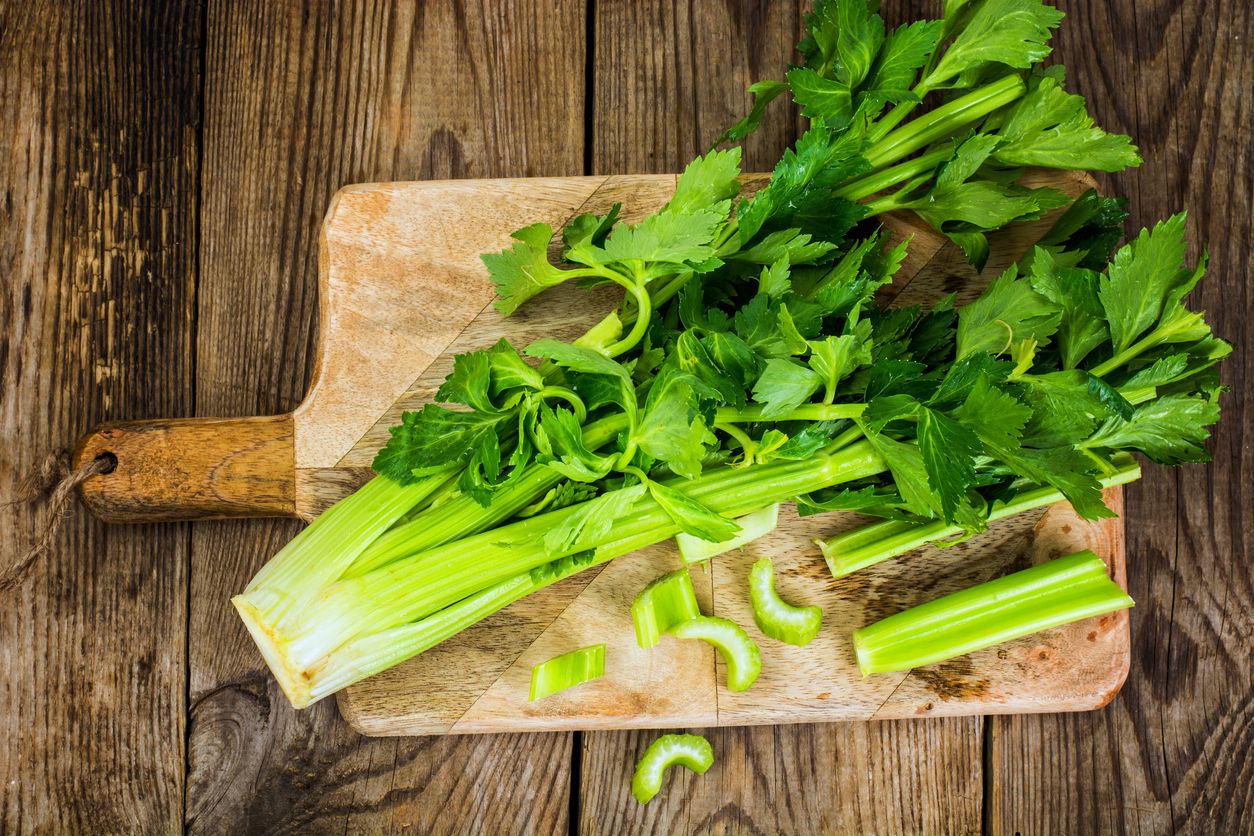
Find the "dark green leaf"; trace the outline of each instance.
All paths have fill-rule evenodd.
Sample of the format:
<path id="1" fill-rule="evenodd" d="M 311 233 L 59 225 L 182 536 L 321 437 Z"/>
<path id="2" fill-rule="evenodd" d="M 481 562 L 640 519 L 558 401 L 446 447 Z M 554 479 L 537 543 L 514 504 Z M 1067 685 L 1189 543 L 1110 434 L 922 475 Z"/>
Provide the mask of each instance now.
<path id="1" fill-rule="evenodd" d="M 938 411 L 923 407 L 919 413 L 917 430 L 919 448 L 929 482 L 940 499 L 943 518 L 952 522 L 959 506 L 965 502 L 967 490 L 976 483 L 975 457 L 981 453 L 980 441 L 971 430 Z"/>
<path id="2" fill-rule="evenodd" d="M 1174 394 L 1163 396 L 1137 407 L 1129 420 L 1118 417 L 1108 419 L 1082 446 L 1091 449 L 1128 449 L 1140 451 L 1156 462 L 1173 465 L 1188 461 L 1194 462 L 1210 460 L 1203 444 L 1210 434 L 1207 428 L 1218 421 L 1220 412 L 1217 400 L 1212 394 L 1195 395 Z"/>
<path id="3" fill-rule="evenodd" d="M 389 429 L 392 437 L 376 456 L 372 465 L 376 472 L 402 484 L 412 483 L 415 473 L 429 472 L 453 465 L 465 463 L 480 445 L 485 435 L 496 433 L 499 423 L 511 416 L 507 413 L 493 413 L 453 411 L 428 403 L 421 411 L 404 413 L 400 424 Z"/>
<path id="4" fill-rule="evenodd" d="M 463 404 L 481 412 L 498 412 L 490 397 L 489 392 L 491 381 L 491 363 L 488 351 L 474 351 L 454 356 L 454 368 L 437 391 L 435 398 L 438 402 Z"/>
<path id="5" fill-rule="evenodd" d="M 1182 212 L 1154 226 L 1153 231 L 1143 230 L 1135 241 L 1119 250 L 1115 255 L 1099 294 L 1110 327 L 1114 353 L 1119 353 L 1156 324 L 1163 313 L 1164 304 L 1172 290 L 1190 280 L 1192 274 L 1182 269 L 1185 252 L 1184 227 L 1186 216 Z"/>
<path id="6" fill-rule="evenodd" d="M 814 70 L 806 68 L 794 68 L 786 74 L 795 101 L 802 107 L 802 115 L 810 119 L 825 120 L 831 124 L 840 127 L 847 125 L 853 116 L 852 95 L 849 85 L 845 82 L 821 76 Z"/>
<path id="7" fill-rule="evenodd" d="M 606 236 L 618 220 L 621 204 L 616 202 L 604 217 L 589 213 L 581 214 L 566 224 L 563 230 L 563 238 L 567 251 L 576 248 L 601 246 Z"/>
<path id="8" fill-rule="evenodd" d="M 751 247 L 741 251 L 732 256 L 732 260 L 768 265 L 786 261 L 788 265 L 799 265 L 813 263 L 834 249 L 835 245 L 825 241 L 814 241 L 811 235 L 803 233 L 797 228 L 773 231 Z"/>
<path id="9" fill-rule="evenodd" d="M 1061 317 L 1061 310 L 1044 296 L 1034 290 L 1028 282 L 1017 279 L 1013 266 L 995 280 L 977 300 L 959 309 L 959 320 L 957 334 L 957 358 L 961 359 L 975 352 L 985 352 L 995 355 L 1008 351 L 1011 345 L 1027 340 L 1033 340 L 1043 345 L 1056 330 Z"/>
<path id="10" fill-rule="evenodd" d="M 566 409 L 554 410 L 544 404 L 540 411 L 540 429 L 547 439 L 551 453 L 539 456 L 537 460 L 569 479 L 579 482 L 592 482 L 604 477 L 611 471 L 614 461 L 614 456 L 601 456 L 589 450 L 585 444 L 581 427 L 576 417 Z"/>
<path id="11" fill-rule="evenodd" d="M 676 474 L 691 479 L 699 475 L 707 444 L 713 444 L 716 440 L 706 427 L 704 419 L 696 410 L 690 375 L 684 375 L 673 369 L 660 374 L 649 391 L 639 426 L 633 437 L 641 450 L 650 456 L 665 463 Z"/>
<path id="12" fill-rule="evenodd" d="M 1068 369 L 1077 367 L 1093 350 L 1108 340 L 1109 331 L 1098 295 L 1099 274 L 1085 269 L 1059 266 L 1049 251 L 1039 247 L 1033 252 L 1031 284 L 1034 290 L 1049 300 L 1061 310 L 1061 317 L 1056 337 L 1063 368 Z"/>
<path id="13" fill-rule="evenodd" d="M 999 64 L 1014 68 L 1026 68 L 1038 63 L 1049 54 L 1048 38 L 1063 16 L 1062 12 L 1037 0 L 981 0 L 958 33 L 926 80 L 927 86 L 933 90 L 963 74 L 968 75 L 988 64 Z"/>
<path id="14" fill-rule="evenodd" d="M 512 389 L 530 389 L 537 390 L 544 387 L 544 380 L 539 371 L 528 365 L 506 339 L 502 339 L 487 351 L 491 373 L 491 393 L 495 398 Z"/>
<path id="15" fill-rule="evenodd" d="M 741 149 L 734 148 L 729 150 L 711 151 L 689 163 L 678 179 L 675 192 L 667 206 L 667 213 L 693 213 L 709 209 L 720 202 L 733 197 L 739 192 Z"/>
<path id="16" fill-rule="evenodd" d="M 763 406 L 762 417 L 766 420 L 775 419 L 808 401 L 823 382 L 814 371 L 791 360 L 772 358 L 767 363 L 752 392 L 753 400 Z"/>
<path id="17" fill-rule="evenodd" d="M 748 88 L 748 92 L 753 95 L 753 102 L 750 112 L 742 119 L 730 127 L 712 143 L 712 148 L 730 142 L 740 142 L 756 130 L 760 124 L 767 106 L 781 94 L 789 89 L 787 83 L 767 80 L 754 83 Z"/>
<path id="18" fill-rule="evenodd" d="M 888 34 L 876 63 L 868 88 L 877 91 L 908 91 L 914 84 L 917 71 L 924 66 L 936 45 L 943 25 L 943 21 L 931 20 L 914 22 L 897 28 Z"/>
<path id="19" fill-rule="evenodd" d="M 1062 87 L 1060 78 L 1046 75 L 1038 77 L 1029 93 L 1012 106 L 997 134 L 1003 139 L 994 156 L 1002 164 L 1019 167 L 1037 166 L 1064 169 L 1097 170 L 1111 172 L 1140 164 L 1141 159 L 1129 137 L 1107 133 L 1095 125 L 1086 110 L 1083 97 L 1067 93 Z"/>
<path id="20" fill-rule="evenodd" d="M 942 514 L 941 501 L 931 486 L 921 452 L 916 445 L 898 441 L 882 434 L 871 432 L 866 438 L 888 465 L 899 493 L 906 508 L 917 515 L 930 518 L 940 518 Z"/>

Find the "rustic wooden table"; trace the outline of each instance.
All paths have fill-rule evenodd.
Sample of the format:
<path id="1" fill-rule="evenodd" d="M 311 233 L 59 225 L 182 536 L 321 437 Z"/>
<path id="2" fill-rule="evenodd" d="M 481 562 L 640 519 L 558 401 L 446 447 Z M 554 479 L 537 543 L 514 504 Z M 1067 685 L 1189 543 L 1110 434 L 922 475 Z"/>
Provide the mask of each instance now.
<path id="1" fill-rule="evenodd" d="M 1254 414 L 1244 391 L 1250 371 L 1254 89 L 1254 15 L 1247 0 L 1070 0 L 1056 52 L 1104 125 L 1133 134 L 1149 162 L 1103 184 L 1128 196 L 1136 227 L 1187 207 L 1193 239 L 1210 243 L 1212 275 L 1199 294 L 1219 333 L 1237 344 L 1213 466 L 1149 470 L 1127 493 L 1134 657 L 1129 683 L 1110 707 L 1093 714 L 712 730 L 719 763 L 705 778 L 683 777 L 645 809 L 628 795 L 630 765 L 648 734 L 606 733 L 369 740 L 352 733 L 329 701 L 299 714 L 286 705 L 226 601 L 298 527 L 285 521 L 106 527 L 78 513 L 24 585 L 0 595 L 0 832 L 268 831 L 608 832 L 773 831 L 1220 832 L 1249 829 L 1254 802 L 1254 602 L 1251 460 Z M 781 72 L 799 28 L 798 2 L 558 0 L 303 3 L 184 0 L 48 2 L 0 0 L 0 500 L 38 459 L 106 418 L 271 414 L 291 409 L 306 389 L 316 325 L 316 231 L 330 195 L 345 182 L 676 170 L 746 107 L 745 85 Z M 46 511 L 21 505 L 0 509 L 0 566 L 13 561 Z M 797 130 L 777 119 L 748 147 L 748 169 L 766 169 Z M 883 0 L 890 19 L 932 11 L 934 3 Z"/>

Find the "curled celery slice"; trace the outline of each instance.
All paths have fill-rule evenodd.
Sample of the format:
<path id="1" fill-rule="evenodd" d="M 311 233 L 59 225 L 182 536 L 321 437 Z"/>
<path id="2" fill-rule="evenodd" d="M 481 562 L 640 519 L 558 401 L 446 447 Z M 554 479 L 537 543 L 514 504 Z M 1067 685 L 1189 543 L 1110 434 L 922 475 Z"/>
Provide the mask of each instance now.
<path id="1" fill-rule="evenodd" d="M 605 671 L 605 643 L 600 643 L 563 654 L 532 667 L 529 701 L 535 701 L 603 676 Z"/>
<path id="2" fill-rule="evenodd" d="M 723 657 L 728 669 L 727 687 L 733 691 L 744 691 L 754 683 L 761 671 L 762 664 L 760 652 L 757 646 L 743 629 L 732 621 L 720 617 L 697 616 L 671 627 L 668 632 L 679 639 L 699 639 L 713 645 Z"/>
<path id="3" fill-rule="evenodd" d="M 818 606 L 796 607 L 784 601 L 774 588 L 773 565 L 770 557 L 764 557 L 755 562 L 748 576 L 750 596 L 755 621 L 762 632 L 772 639 L 797 646 L 805 646 L 818 634 L 822 623 L 822 609 Z"/>
<path id="4" fill-rule="evenodd" d="M 661 576 L 646 586 L 635 598 L 631 610 L 638 645 L 643 648 L 649 648 L 657 645 L 661 634 L 675 625 L 701 615 L 690 576 L 685 568 Z"/>
<path id="5" fill-rule="evenodd" d="M 858 665 L 863 674 L 904 670 L 945 660 L 1052 627 L 1133 606 L 1132 598 L 1108 576 L 1106 564 L 1091 551 L 1084 551 L 1023 570 L 943 597 L 896 614 L 854 632 L 853 641 Z"/>
<path id="6" fill-rule="evenodd" d="M 773 504 L 734 520 L 740 526 L 741 532 L 728 540 L 715 543 L 681 532 L 675 537 L 681 557 L 687 564 L 696 563 L 741 547 L 774 531 L 778 524 L 779 504 Z"/>
<path id="7" fill-rule="evenodd" d="M 706 739 L 698 735 L 688 734 L 667 734 L 660 737 L 648 746 L 638 763 L 632 781 L 632 794 L 640 804 L 646 804 L 658 794 L 667 769 L 673 765 L 684 766 L 698 774 L 704 774 L 714 762 L 713 749 Z"/>

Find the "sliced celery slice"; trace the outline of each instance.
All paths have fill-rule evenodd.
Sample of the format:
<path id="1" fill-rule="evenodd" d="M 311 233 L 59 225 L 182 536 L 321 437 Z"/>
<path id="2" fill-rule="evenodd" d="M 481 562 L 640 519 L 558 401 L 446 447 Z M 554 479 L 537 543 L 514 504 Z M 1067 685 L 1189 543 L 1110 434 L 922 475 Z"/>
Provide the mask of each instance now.
<path id="1" fill-rule="evenodd" d="M 733 691 L 744 691 L 754 683 L 761 671 L 762 663 L 760 651 L 744 629 L 730 620 L 717 617 L 699 616 L 677 624 L 667 632 L 680 639 L 699 639 L 713 645 L 723 657 L 728 669 L 727 687 Z"/>
<path id="2" fill-rule="evenodd" d="M 661 635 L 675 625 L 701 615 L 688 569 L 680 569 L 662 576 L 647 585 L 635 598 L 631 610 L 638 645 L 643 648 L 656 647 Z"/>
<path id="3" fill-rule="evenodd" d="M 529 700 L 535 701 L 603 676 L 605 671 L 605 644 L 601 643 L 575 650 L 550 659 L 532 667 Z"/>
<path id="4" fill-rule="evenodd" d="M 1133 606 L 1132 598 L 1108 576 L 1106 564 L 1091 551 L 1084 551 L 1023 570 L 943 597 L 896 614 L 854 631 L 853 640 L 858 665 L 863 674 L 900 671 L 938 662 L 1052 627 Z"/>
<path id="5" fill-rule="evenodd" d="M 666 734 L 651 743 L 638 762 L 632 781 L 632 794 L 640 804 L 646 804 L 658 794 L 667 769 L 673 765 L 683 766 L 698 774 L 704 774 L 714 762 L 713 749 L 706 739 L 698 735 L 688 734 Z"/>
<path id="6" fill-rule="evenodd" d="M 675 538 L 682 559 L 689 564 L 703 561 L 723 553 L 737 549 L 774 531 L 778 524 L 779 504 L 773 504 L 734 520 L 741 528 L 741 532 L 728 540 L 715 543 L 681 532 Z"/>
<path id="7" fill-rule="evenodd" d="M 753 566 L 748 577 L 750 595 L 755 621 L 762 632 L 772 639 L 798 646 L 805 646 L 818 634 L 822 623 L 822 609 L 818 606 L 796 607 L 784 601 L 774 588 L 773 565 L 770 557 L 761 557 Z"/>

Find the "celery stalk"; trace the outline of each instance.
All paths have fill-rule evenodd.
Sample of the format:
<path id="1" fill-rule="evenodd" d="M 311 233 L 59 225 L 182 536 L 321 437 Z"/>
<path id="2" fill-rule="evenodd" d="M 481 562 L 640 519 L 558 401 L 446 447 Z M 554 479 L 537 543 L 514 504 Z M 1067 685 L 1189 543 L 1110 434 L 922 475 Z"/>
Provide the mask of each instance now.
<path id="1" fill-rule="evenodd" d="M 1132 598 L 1108 577 L 1106 564 L 1089 550 L 1055 560 L 978 585 L 907 610 L 855 631 L 852 639 L 859 668 L 864 675 L 903 670 L 938 662 L 1053 627 L 1132 606 Z"/>
<path id="2" fill-rule="evenodd" d="M 424 650 L 552 581 L 538 581 L 526 574 L 567 555 L 591 551 L 590 566 L 671 537 L 680 531 L 667 512 L 645 493 L 614 519 L 604 540 L 591 546 L 576 546 L 564 555 L 547 552 L 543 534 L 582 510 L 586 503 L 546 513 L 402 558 L 366 574 L 329 583 L 294 604 L 281 605 L 285 590 L 256 585 L 232 600 L 291 702 L 299 708 Z M 745 468 L 722 467 L 682 484 L 686 493 L 719 513 L 734 517 L 803 493 L 882 472 L 886 465 L 865 440 L 830 455 Z"/>
<path id="3" fill-rule="evenodd" d="M 858 527 L 825 540 L 816 541 L 833 576 L 841 577 L 893 557 L 898 556 L 933 542 L 959 536 L 965 533 L 961 526 L 947 524 L 941 521 L 882 520 Z M 994 503 L 987 520 L 991 522 L 1066 500 L 1060 492 L 1050 487 L 1024 488 L 1008 501 Z M 1113 457 L 1114 472 L 1098 479 L 1103 488 L 1129 483 L 1141 477 L 1141 470 L 1135 459 L 1121 452 Z"/>
<path id="4" fill-rule="evenodd" d="M 348 578 L 363 575 L 397 559 L 435 547 L 487 529 L 511 517 L 555 486 L 563 478 L 555 470 L 540 464 L 531 464 L 516 483 L 500 492 L 486 508 L 470 496 L 459 493 L 445 502 L 386 531 L 366 548 L 343 576 Z M 594 451 L 607 443 L 626 427 L 626 418 L 622 415 L 615 415 L 586 425 L 583 430 L 585 444 Z"/>
<path id="5" fill-rule="evenodd" d="M 289 606 L 300 603 L 339 576 L 377 537 L 397 520 L 428 499 L 455 475 L 455 469 L 451 468 L 438 474 L 426 477 L 408 485 L 401 485 L 386 478 L 376 477 L 323 513 L 273 557 L 251 580 L 243 594 L 253 596 L 256 605 L 271 618 L 281 617 Z"/>

